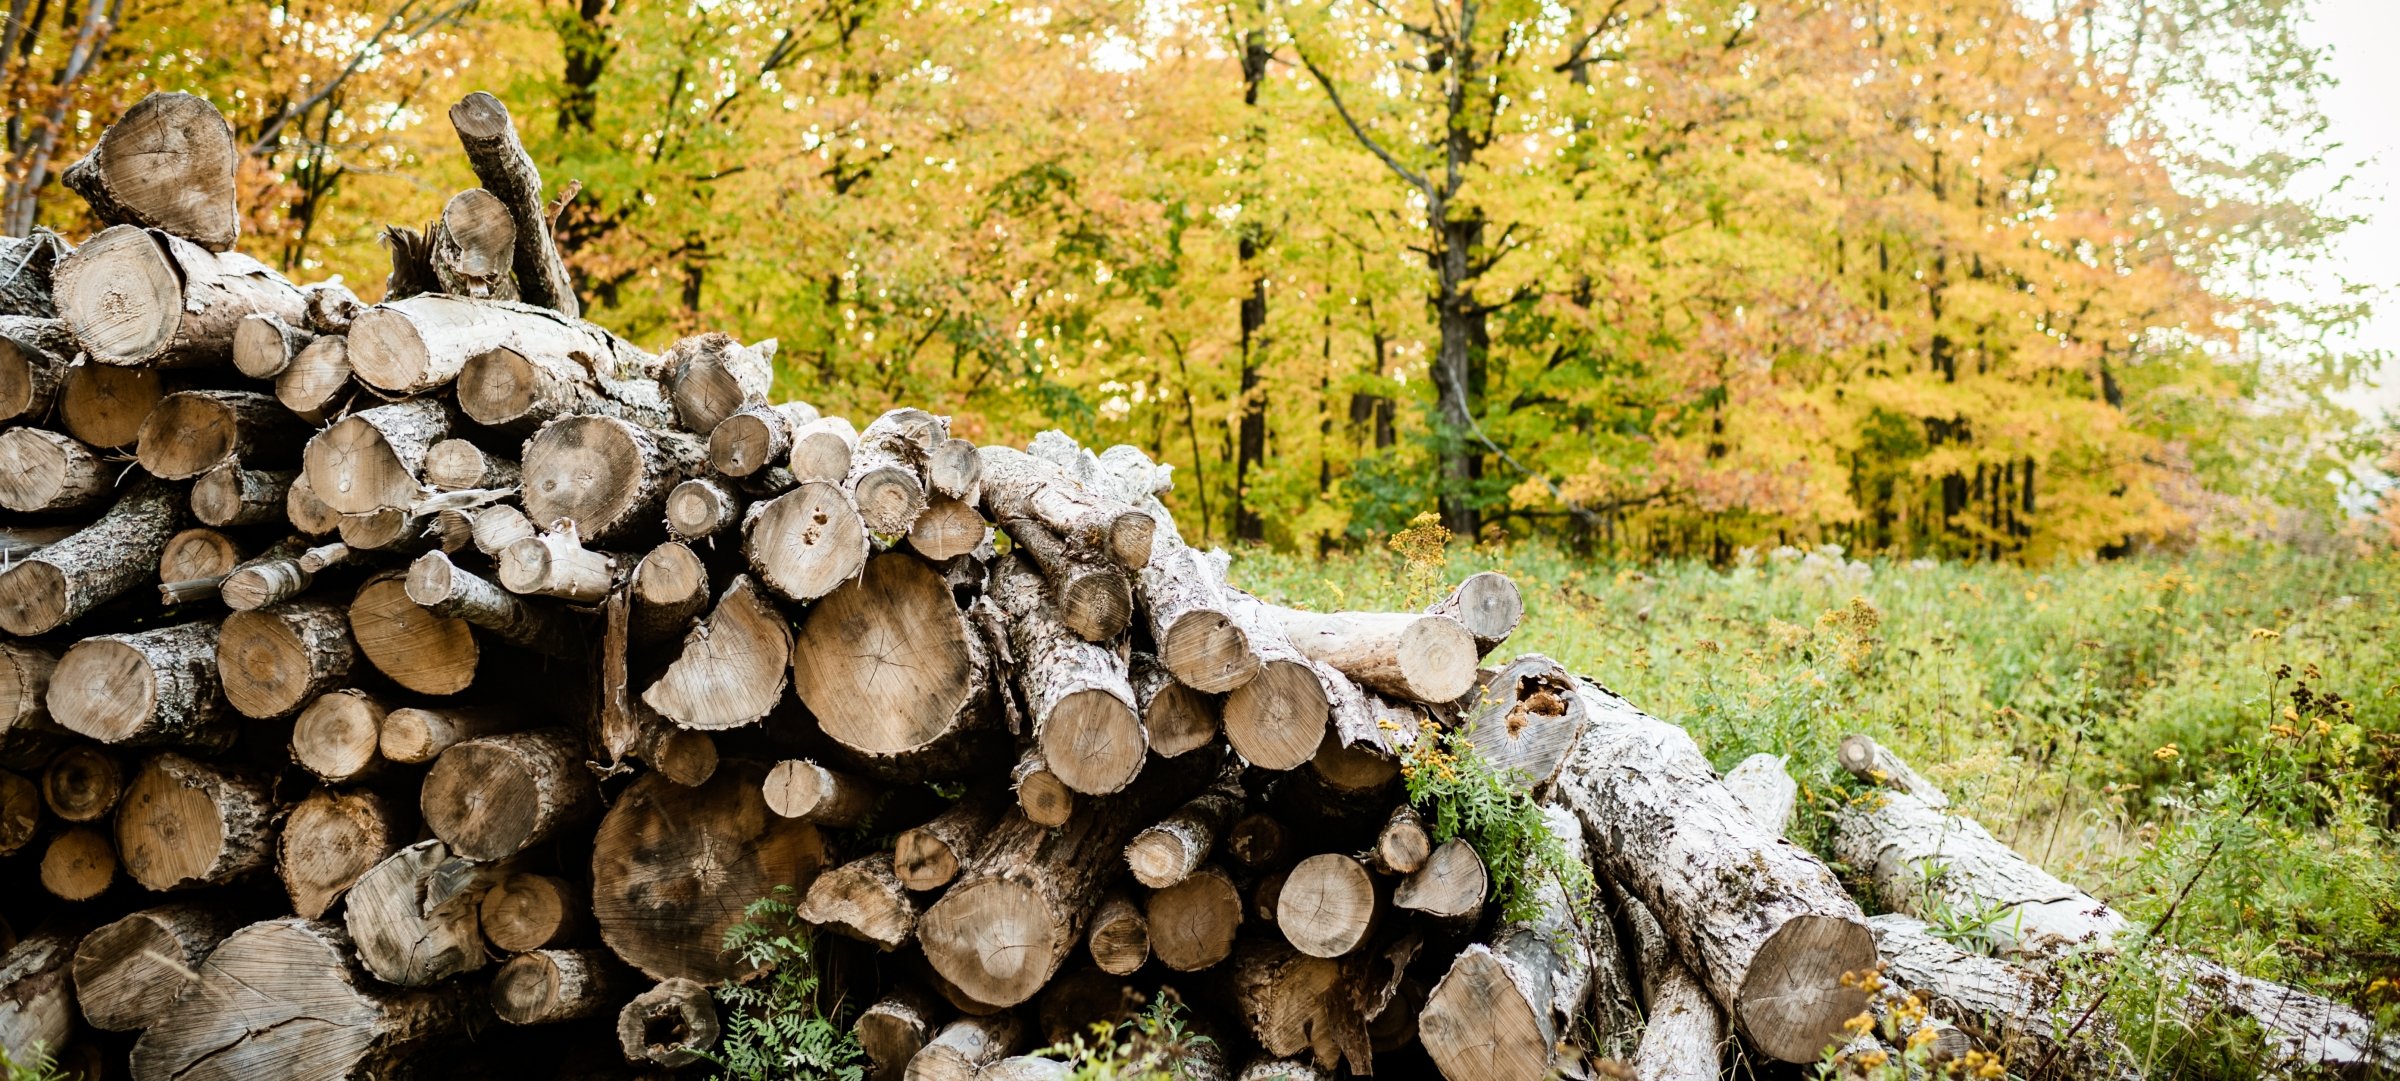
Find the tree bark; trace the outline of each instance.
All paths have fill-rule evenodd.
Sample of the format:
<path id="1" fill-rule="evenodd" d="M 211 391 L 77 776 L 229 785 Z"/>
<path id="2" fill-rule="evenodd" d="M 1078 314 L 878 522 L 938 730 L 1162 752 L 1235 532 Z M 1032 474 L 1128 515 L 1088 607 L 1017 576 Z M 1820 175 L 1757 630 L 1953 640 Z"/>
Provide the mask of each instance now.
<path id="1" fill-rule="evenodd" d="M 410 842 L 417 829 L 413 816 L 374 791 L 319 788 L 294 807 L 284 823 L 278 843 L 278 873 L 295 912 L 308 919 L 319 919 L 368 871 Z"/>
<path id="2" fill-rule="evenodd" d="M 907 407 L 884 413 L 860 432 L 842 488 L 849 494 L 869 532 L 889 537 L 904 536 L 927 505 L 928 489 L 923 474 L 924 461 L 933 447 L 948 438 L 948 418 Z"/>
<path id="3" fill-rule="evenodd" d="M 290 487 L 299 474 L 294 470 L 246 470 L 236 462 L 228 462 L 201 475 L 193 485 L 190 502 L 195 518 L 205 525 L 220 528 L 275 524 L 285 521 Z"/>
<path id="4" fill-rule="evenodd" d="M 231 744 L 237 726 L 224 707 L 213 649 L 218 629 L 209 622 L 192 622 L 127 634 L 97 635 L 81 640 L 61 657 L 49 687 L 48 706 L 58 723 L 71 731 L 106 743 L 136 745 L 183 745 L 213 751 Z"/>
<path id="5" fill-rule="evenodd" d="M 211 767 L 171 752 L 153 757 L 138 770 L 123 799 L 114 823 L 118 855 L 129 875 L 148 890 L 161 891 L 223 884 L 266 866 L 271 860 L 280 810 L 266 785 L 251 778 Z"/>
<path id="6" fill-rule="evenodd" d="M 1147 738 L 1137 714 L 1124 659 L 1109 648 L 1081 639 L 1062 624 L 1052 607 L 1041 575 L 1026 561 L 1010 558 L 995 567 L 987 596 L 1005 620 L 1015 665 L 1012 673 L 1029 715 L 1031 733 L 1052 769 L 1072 790 L 1089 795 L 1104 795 L 1124 789 L 1141 769 L 1147 753 Z"/>
<path id="7" fill-rule="evenodd" d="M 105 503 L 114 492 L 114 480 L 119 469 L 110 467 L 89 447 L 65 435 L 34 428 L 14 428 L 0 434 L 0 508 L 21 513 L 44 514 L 81 512 Z"/>
<path id="8" fill-rule="evenodd" d="M 1906 762 L 1863 734 L 1851 734 L 1843 738 L 1837 748 L 1837 762 L 1850 774 L 1868 784 L 1910 794 L 1929 807 L 1938 809 L 1948 807 L 1949 801 L 1939 788 L 1908 766 Z"/>
<path id="9" fill-rule="evenodd" d="M 649 381 L 655 362 L 606 330 L 534 304 L 472 299 L 435 293 L 412 296 L 376 305 L 359 315 L 348 332 L 349 361 L 357 377 L 369 386 L 398 395 L 421 394 L 460 381 L 461 408 L 485 425 L 501 426 L 521 421 L 530 410 L 576 404 L 586 394 L 614 400 L 612 383 Z M 643 420 L 665 426 L 671 421 L 655 382 L 619 404 L 637 407 Z M 482 373 L 472 390 L 462 378 L 471 361 L 504 351 L 524 362 Z M 501 380 L 513 380 L 518 386 L 503 387 Z"/>
<path id="10" fill-rule="evenodd" d="M 481 655 L 469 624 L 463 619 L 436 615 L 408 598 L 404 576 L 394 571 L 371 579 L 356 593 L 348 612 L 353 637 L 360 650 L 374 667 L 403 687 L 419 693 L 438 696 L 457 693 L 472 684 Z"/>
<path id="11" fill-rule="evenodd" d="M 259 262 L 238 252 L 213 253 L 177 236 L 120 224 L 95 235 L 60 261 L 54 278 L 59 314 L 93 363 L 129 367 L 182 368 L 224 366 L 230 362 L 236 326 L 249 315 L 265 313 L 290 324 L 302 320 L 304 312 L 301 290 Z"/>
<path id="12" fill-rule="evenodd" d="M 797 916 L 808 923 L 889 951 L 900 947 L 913 936 L 919 909 L 895 875 L 892 854 L 880 852 L 825 871 L 810 886 L 798 908 Z"/>
<path id="13" fill-rule="evenodd" d="M 379 773 L 382 761 L 377 754 L 381 724 L 387 714 L 386 706 L 363 691 L 344 689 L 316 696 L 301 712 L 291 728 L 290 751 L 292 761 L 326 784 L 339 784 L 365 779 Z"/>
<path id="14" fill-rule="evenodd" d="M 949 884 L 964 866 L 970 865 L 1004 808 L 1004 802 L 995 793 L 970 793 L 922 825 L 901 832 L 894 842 L 895 874 L 908 889 L 921 891 L 939 889 Z"/>
<path id="15" fill-rule="evenodd" d="M 1103 554 L 1131 570 L 1143 567 L 1151 557 L 1157 522 L 1148 514 L 1085 489 L 1055 465 L 1012 448 L 1000 446 L 979 447 L 982 506 L 987 518 L 997 521 L 1025 518 L 1040 522 L 1070 545 Z"/>
<path id="16" fill-rule="evenodd" d="M 638 533 L 659 521 L 668 492 L 684 480 L 700 475 L 704 467 L 704 448 L 696 438 L 679 432 L 649 429 L 618 418 L 598 416 L 568 416 L 547 423 L 526 444 L 523 462 L 525 511 L 536 523 L 548 525 L 562 519 L 574 522 L 583 538 L 596 542 Z"/>
<path id="17" fill-rule="evenodd" d="M 826 596 L 847 582 L 855 581 L 868 560 L 869 542 L 865 527 L 847 494 L 831 483 L 810 482 L 778 497 L 752 504 L 743 523 L 743 548 L 752 569 L 765 584 L 786 600 L 806 603 Z"/>
<path id="18" fill-rule="evenodd" d="M 703 786 L 683 787 L 654 776 L 641 777 L 610 807 L 599 828 L 593 847 L 593 912 L 603 939 L 617 954 L 652 978 L 687 977 L 712 981 L 738 975 L 742 966 L 721 951 L 725 930 L 742 919 L 745 906 L 782 884 L 805 890 L 824 862 L 824 845 L 815 826 L 768 813 L 761 792 L 765 769 L 753 763 L 728 761 Z M 697 881 L 709 882 L 708 890 L 694 889 Z"/>
<path id="19" fill-rule="evenodd" d="M 589 897 L 584 890 L 560 877 L 518 872 L 498 877 L 484 894 L 479 906 L 479 920 L 483 933 L 492 946 L 509 954 L 552 948 L 563 948 L 583 935 L 589 923 Z"/>
<path id="20" fill-rule="evenodd" d="M 0 422 L 39 423 L 49 417 L 61 394 L 65 377 L 80 348 L 62 321 L 42 315 L 0 315 Z M 17 265 L 13 257 L 0 253 L 0 266 Z M 0 286 L 0 308 L 6 308 L 6 286 Z M 48 290 L 45 282 L 42 302 L 48 303 Z"/>
<path id="21" fill-rule="evenodd" d="M 591 772 L 584 767 L 584 743 L 576 733 L 564 728 L 547 728 L 471 739 L 443 751 L 426 777 L 420 792 L 420 810 L 427 827 L 465 859 L 488 862 L 507 858 L 597 815 L 602 802 Z"/>
<path id="22" fill-rule="evenodd" d="M 1003 738 L 988 688 L 995 668 L 988 648 L 937 573 L 911 554 L 890 551 L 867 562 L 864 573 L 809 608 L 792 647 L 794 689 L 828 736 L 862 757 L 860 767 L 889 779 L 964 775 L 975 767 L 978 757 L 995 753 Z"/>
<path id="23" fill-rule="evenodd" d="M 343 607 L 336 601 L 307 598 L 229 615 L 217 631 L 216 663 L 225 698 L 241 715 L 262 719 L 290 716 L 304 705 L 348 681 L 357 655 Z M 371 736 L 363 744 L 372 749 Z"/>
<path id="24" fill-rule="evenodd" d="M 77 1004 L 86 1020 L 96 1028 L 120 1032 L 144 1029 L 166 1017 L 184 988 L 191 983 L 209 955 L 238 925 L 228 913 L 200 904 L 175 904 L 140 911 L 103 926 L 84 937 L 73 953 L 72 968 Z"/>
<path id="25" fill-rule="evenodd" d="M 160 557 L 181 516 L 184 494 L 179 488 L 157 480 L 142 480 L 126 488 L 107 512 L 90 526 L 0 571 L 0 629 L 21 636 L 41 635 L 68 624 L 100 604 L 144 582 L 159 565 Z"/>
<path id="26" fill-rule="evenodd" d="M 541 176 L 518 138 L 506 107 L 494 96 L 478 90 L 450 108 L 448 116 L 480 184 L 505 206 L 514 222 L 512 270 L 524 302 L 557 311 L 572 319 L 580 314 L 580 306 L 563 258 L 552 233 L 551 212 L 544 203 Z"/>
<path id="27" fill-rule="evenodd" d="M 1148 922 L 1141 905 L 1122 892 L 1111 892 L 1102 901 L 1092 918 L 1087 935 L 1087 947 L 1096 965 L 1103 971 L 1113 975 L 1127 976 L 1139 970 L 1152 955 Z"/>
<path id="28" fill-rule="evenodd" d="M 93 150 L 61 173 L 61 183 L 84 199 L 100 222 L 164 230 L 217 253 L 231 250 L 239 235 L 240 218 L 235 176 L 239 150 L 228 122 L 207 99 L 183 92 L 155 92 L 146 96 L 103 131 Z"/>
<path id="29" fill-rule="evenodd" d="M 37 229 L 22 237 L 0 237 L 0 266 L 14 267 L 16 271 L 0 279 L 0 316 L 52 319 L 57 315 L 53 297 L 53 280 L 56 262 L 72 248 L 57 234 L 46 229 Z"/>
<path id="30" fill-rule="evenodd" d="M 493 978 L 492 997 L 495 1014 L 504 1022 L 516 1025 L 548 1024 L 609 1015 L 617 1010 L 620 997 L 634 984 L 630 973 L 603 949 L 540 949 L 510 958 Z"/>
<path id="31" fill-rule="evenodd" d="M 583 623 L 567 613 L 512 594 L 492 582 L 457 567 L 446 553 L 429 551 L 412 562 L 405 580 L 408 598 L 438 616 L 459 618 L 485 629 L 506 643 L 556 657 L 579 658 L 587 652 Z"/>
<path id="32" fill-rule="evenodd" d="M 1842 976 L 1874 967 L 1875 946 L 1857 906 L 1821 861 L 1751 820 L 1686 734 L 1590 684 L 1577 684 L 1586 717 L 1585 729 L 1556 786 L 1561 800 L 1577 816 L 1592 844 L 1594 869 L 1627 889 L 1650 908 L 1676 947 L 1757 1051 L 1785 1062 L 1808 1062 L 1841 1039 L 1842 1024 L 1865 1009 L 1864 994 L 1842 986 Z"/>

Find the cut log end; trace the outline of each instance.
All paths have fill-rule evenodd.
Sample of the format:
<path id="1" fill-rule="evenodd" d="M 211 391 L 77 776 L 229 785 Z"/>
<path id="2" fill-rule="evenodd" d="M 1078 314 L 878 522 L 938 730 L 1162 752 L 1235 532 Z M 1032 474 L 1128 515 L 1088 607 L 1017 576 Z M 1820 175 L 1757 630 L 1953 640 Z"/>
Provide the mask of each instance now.
<path id="1" fill-rule="evenodd" d="M 1328 852 L 1304 859 L 1288 873 L 1277 899 L 1276 924 L 1286 939 L 1303 954 L 1328 958 L 1345 956 L 1362 944 L 1375 925 L 1378 913 L 1378 892 L 1373 876 L 1355 858 Z"/>
<path id="2" fill-rule="evenodd" d="M 1160 659 L 1180 683 L 1203 693 L 1222 693 L 1241 687 L 1257 675 L 1260 663 L 1241 627 L 1221 612 L 1205 609 L 1192 609 L 1183 613 L 1170 625 L 1159 632 Z"/>
<path id="3" fill-rule="evenodd" d="M 1226 736 L 1236 751 L 1253 764 L 1266 769 L 1294 769 L 1310 760 L 1321 746 L 1328 719 L 1328 699 L 1315 671 L 1302 662 L 1279 660 L 1265 663 L 1255 678 L 1232 691 L 1225 702 L 1222 721 Z"/>
<path id="4" fill-rule="evenodd" d="M 1765 1053 L 1786 1062 L 1809 1062 L 1844 1038 L 1843 1023 L 1867 1010 L 1867 997 L 1854 983 L 1877 966 L 1877 948 L 1871 930 L 1861 922 L 1815 915 L 1803 915 L 1785 922 L 1762 944 L 1745 975 L 1734 1013 L 1744 1035 Z M 1843 986 L 1843 975 L 1849 975 L 1854 986 Z"/>
<path id="5" fill-rule="evenodd" d="M 1060 700 L 1043 721 L 1039 742 L 1052 771 L 1072 790 L 1089 795 L 1103 795 L 1122 790 L 1139 773 L 1147 752 L 1146 739 L 1137 715 L 1121 699 L 1102 690 L 1080 690 Z"/>

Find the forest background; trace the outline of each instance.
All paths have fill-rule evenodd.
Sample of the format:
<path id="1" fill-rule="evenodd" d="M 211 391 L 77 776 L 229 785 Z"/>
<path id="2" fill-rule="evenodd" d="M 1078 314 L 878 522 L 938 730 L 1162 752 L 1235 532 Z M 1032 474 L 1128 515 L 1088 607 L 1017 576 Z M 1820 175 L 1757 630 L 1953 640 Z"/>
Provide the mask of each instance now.
<path id="1" fill-rule="evenodd" d="M 244 249 L 303 281 L 338 274 L 370 299 L 381 291 L 383 226 L 430 221 L 448 193 L 470 185 L 441 109 L 474 88 L 507 100 L 553 187 L 576 183 L 560 231 L 592 316 L 652 348 L 702 327 L 779 341 L 781 391 L 860 417 L 901 402 L 955 414 L 968 438 L 1003 441 L 1059 425 L 1085 441 L 1138 443 L 1179 467 L 1175 507 L 1195 537 L 1315 552 L 1388 534 L 1431 506 L 1463 537 L 1548 536 L 1582 552 L 1730 561 L 1741 548 L 1839 543 L 1855 554 L 1997 557 L 2039 563 L 2227 537 L 2326 544 L 2373 498 L 2360 479 L 2379 435 L 2336 396 L 2381 359 L 2340 348 L 2364 300 L 2291 300 L 2274 282 L 2319 259 L 2351 219 L 2291 190 L 2324 157 L 2324 60 L 2300 0 L 1493 0 L 911 2 L 882 0 L 11 0 L 0 67 L 7 94 L 5 230 L 89 228 L 56 177 L 125 106 L 156 88 L 198 91 L 225 109 L 243 144 Z M 2246 116 L 2263 135 L 2227 142 L 2177 117 Z"/>

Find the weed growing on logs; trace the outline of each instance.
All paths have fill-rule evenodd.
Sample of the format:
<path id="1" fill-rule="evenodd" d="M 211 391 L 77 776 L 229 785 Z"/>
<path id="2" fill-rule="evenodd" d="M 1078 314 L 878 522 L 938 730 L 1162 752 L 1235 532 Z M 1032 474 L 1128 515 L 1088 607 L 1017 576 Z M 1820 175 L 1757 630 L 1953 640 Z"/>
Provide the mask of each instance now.
<path id="1" fill-rule="evenodd" d="M 1138 1015 L 1114 1026 L 1105 1022 L 1092 1024 L 1089 1037 L 1079 1033 L 1067 1041 L 1045 1048 L 1037 1054 L 1066 1061 L 1071 1070 L 1070 1081 L 1181 1081 L 1190 1076 L 1188 1068 L 1200 1054 L 1214 1045 L 1209 1037 L 1193 1032 L 1186 1026 L 1182 1003 L 1172 989 L 1165 989 Z"/>
<path id="2" fill-rule="evenodd" d="M 44 1045 L 37 1041 L 30 1050 L 28 1058 L 21 1063 L 4 1049 L 0 1049 L 0 1081 L 68 1081 L 70 1075 L 58 1066 Z"/>
<path id="3" fill-rule="evenodd" d="M 1508 776 L 1484 759 L 1463 731 L 1441 731 L 1428 722 L 1400 763 L 1410 804 L 1430 821 L 1436 844 L 1463 837 L 1485 863 L 1492 896 L 1506 920 L 1529 919 L 1540 910 L 1535 893 L 1544 882 L 1557 881 L 1580 910 L 1588 908 L 1597 890 L 1589 867 L 1569 854 L 1562 840 L 1550 830 L 1540 807 L 1521 778 Z"/>
<path id="4" fill-rule="evenodd" d="M 757 970 L 753 976 L 723 984 L 714 993 L 723 1014 L 723 1035 L 713 1060 L 719 1067 L 718 1081 L 778 1081 L 799 1076 L 834 1081 L 863 1081 L 866 1057 L 844 1019 L 842 1002 L 823 1003 L 811 929 L 797 917 L 791 888 L 779 886 L 771 895 L 748 904 L 743 919 L 727 930 L 723 948 Z"/>

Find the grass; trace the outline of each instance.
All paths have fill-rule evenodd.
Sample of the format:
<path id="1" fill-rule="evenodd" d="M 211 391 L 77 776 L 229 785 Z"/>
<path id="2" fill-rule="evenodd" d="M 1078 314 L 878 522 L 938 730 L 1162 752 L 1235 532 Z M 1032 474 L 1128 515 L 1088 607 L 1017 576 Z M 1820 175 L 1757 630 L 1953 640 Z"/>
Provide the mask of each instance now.
<path id="1" fill-rule="evenodd" d="M 1304 557 L 1251 550 L 1236 556 L 1234 581 L 1273 600 L 1315 608 L 1412 606 L 1475 570 L 1504 570 L 1525 590 L 1526 622 L 1502 652 L 1540 651 L 1689 730 L 1721 769 L 1758 750 L 1787 754 L 1804 796 L 1794 837 L 1824 853 L 1825 810 L 1841 790 L 1832 749 L 1845 733 L 1866 732 L 1904 756 L 1996 834 L 2054 872 L 2160 927 L 2160 937 L 2258 975 L 2297 984 L 2400 1021 L 2400 607 L 2400 559 L 2388 554 L 2305 555 L 2275 550 L 2199 553 L 2037 569 L 1991 564 L 1851 562 L 1831 552 L 1760 554 L 1734 567 L 1593 565 L 1543 545 Z M 2205 1033 L 2166 1032 L 2147 1049 L 2155 1060 L 2208 1052 Z M 2135 995 L 2114 1005 L 2128 1031 L 2161 1027 Z"/>

